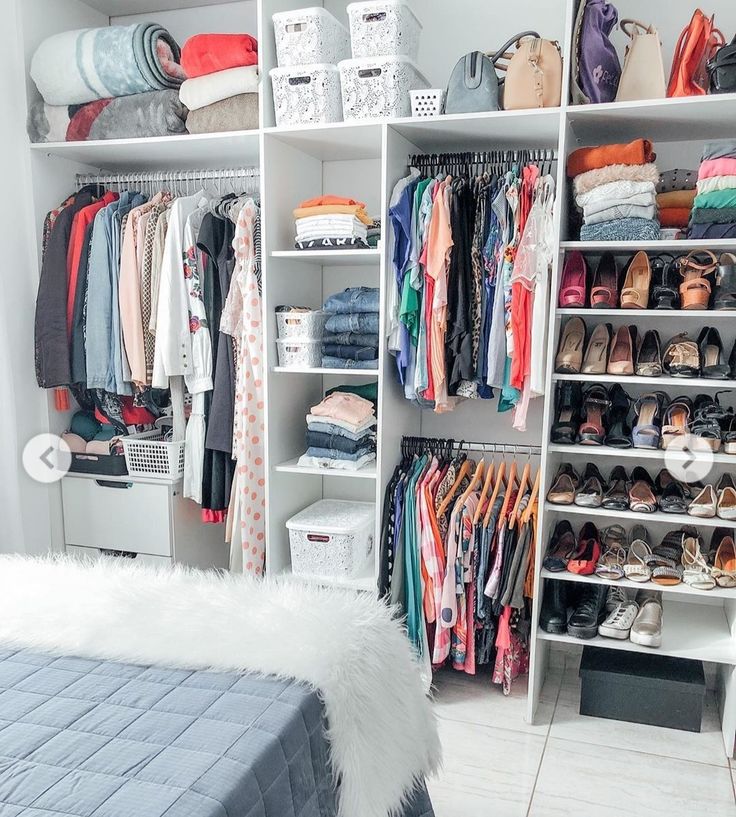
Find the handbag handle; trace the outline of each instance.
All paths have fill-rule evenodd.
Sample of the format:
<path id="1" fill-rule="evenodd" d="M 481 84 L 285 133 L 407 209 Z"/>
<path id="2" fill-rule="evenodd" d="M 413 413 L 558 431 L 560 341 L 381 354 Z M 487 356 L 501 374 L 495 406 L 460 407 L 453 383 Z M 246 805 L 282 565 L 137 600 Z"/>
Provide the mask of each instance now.
<path id="1" fill-rule="evenodd" d="M 635 35 L 642 34 L 652 34 L 657 33 L 652 25 L 648 26 L 635 19 L 628 18 L 620 21 L 620 29 L 629 37 L 633 39 Z"/>
<path id="2" fill-rule="evenodd" d="M 508 40 L 503 46 L 494 53 L 486 54 L 488 55 L 495 67 L 498 60 L 509 57 L 506 52 L 511 46 L 516 45 L 517 49 L 522 38 L 530 36 L 541 40 L 541 36 L 537 31 L 528 30 L 516 35 Z"/>

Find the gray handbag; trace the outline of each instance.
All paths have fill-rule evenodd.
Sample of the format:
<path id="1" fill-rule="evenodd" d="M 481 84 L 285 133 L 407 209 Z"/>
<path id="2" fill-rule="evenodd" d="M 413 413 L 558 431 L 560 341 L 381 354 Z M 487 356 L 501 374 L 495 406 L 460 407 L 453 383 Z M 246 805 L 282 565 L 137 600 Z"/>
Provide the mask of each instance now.
<path id="1" fill-rule="evenodd" d="M 539 37 L 537 33 L 528 31 L 515 36 L 491 56 L 478 51 L 467 54 L 459 60 L 452 72 L 447 89 L 445 108 L 446 114 L 495 111 L 501 109 L 501 87 L 504 81 L 496 74 L 496 65 L 510 47 L 524 36 L 532 35 Z"/>

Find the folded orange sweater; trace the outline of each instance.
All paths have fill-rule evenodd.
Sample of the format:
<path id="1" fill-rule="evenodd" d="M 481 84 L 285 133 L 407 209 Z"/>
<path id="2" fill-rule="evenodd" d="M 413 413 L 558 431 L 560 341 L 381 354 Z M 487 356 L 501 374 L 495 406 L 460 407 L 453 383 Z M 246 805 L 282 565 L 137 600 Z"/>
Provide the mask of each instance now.
<path id="1" fill-rule="evenodd" d="M 188 39 L 182 49 L 181 63 L 188 78 L 195 78 L 238 67 L 256 65 L 258 61 L 258 44 L 256 39 L 247 34 L 198 34 Z"/>
<path id="2" fill-rule="evenodd" d="M 659 210 L 659 220 L 662 228 L 678 228 L 687 226 L 691 213 L 690 208 L 667 207 Z"/>
<path id="3" fill-rule="evenodd" d="M 328 194 L 305 201 L 298 205 L 299 209 L 323 206 L 335 205 L 352 206 L 357 206 L 362 209 L 366 208 L 365 203 L 350 198 L 346 198 Z"/>
<path id="4" fill-rule="evenodd" d="M 639 138 L 627 144 L 612 144 L 578 149 L 569 156 L 567 162 L 567 177 L 575 177 L 585 172 L 616 164 L 633 165 L 640 165 L 650 163 L 656 158 L 652 143 L 648 140 Z"/>
<path id="5" fill-rule="evenodd" d="M 659 208 L 686 208 L 691 209 L 694 201 L 697 194 L 697 190 L 677 190 L 658 194 L 656 198 Z"/>

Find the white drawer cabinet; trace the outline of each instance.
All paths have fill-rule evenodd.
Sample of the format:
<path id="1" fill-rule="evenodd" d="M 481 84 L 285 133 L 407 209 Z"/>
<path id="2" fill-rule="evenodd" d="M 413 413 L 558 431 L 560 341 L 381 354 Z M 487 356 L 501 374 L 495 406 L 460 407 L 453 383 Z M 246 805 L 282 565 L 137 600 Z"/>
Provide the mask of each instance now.
<path id="1" fill-rule="evenodd" d="M 124 553 L 119 551 L 113 551 L 96 548 L 71 546 L 66 546 L 66 551 L 67 555 L 82 559 L 97 561 L 103 559 L 125 558 L 135 562 L 151 566 L 157 566 L 170 567 L 173 563 L 173 559 L 169 557 L 154 556 L 129 552 Z"/>
<path id="2" fill-rule="evenodd" d="M 199 506 L 181 496 L 181 482 L 147 481 L 117 477 L 111 478 L 69 475 L 62 480 L 62 499 L 65 549 L 69 554 L 97 557 L 111 551 L 133 554 L 150 564 L 169 564 L 177 562 L 197 567 L 227 567 L 229 552 L 224 540 L 224 525 L 203 524 Z"/>

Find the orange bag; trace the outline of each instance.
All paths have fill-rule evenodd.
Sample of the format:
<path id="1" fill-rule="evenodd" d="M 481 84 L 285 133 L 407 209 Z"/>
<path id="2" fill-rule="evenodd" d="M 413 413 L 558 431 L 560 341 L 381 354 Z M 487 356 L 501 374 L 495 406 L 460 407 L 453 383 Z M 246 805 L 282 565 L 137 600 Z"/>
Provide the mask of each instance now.
<path id="1" fill-rule="evenodd" d="M 709 81 L 706 64 L 713 56 L 718 48 L 725 44 L 725 37 L 714 25 L 714 15 L 708 18 L 700 9 L 696 9 L 689 24 L 682 32 L 676 46 L 667 91 L 667 97 L 679 97 L 708 94 Z"/>

